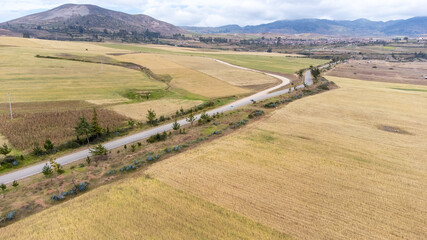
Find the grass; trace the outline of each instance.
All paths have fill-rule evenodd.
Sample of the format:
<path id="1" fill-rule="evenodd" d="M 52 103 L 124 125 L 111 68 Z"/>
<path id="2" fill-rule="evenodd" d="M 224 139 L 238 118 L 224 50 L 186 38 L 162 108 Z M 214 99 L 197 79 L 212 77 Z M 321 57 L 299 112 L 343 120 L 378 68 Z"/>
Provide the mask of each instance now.
<path id="1" fill-rule="evenodd" d="M 119 92 L 132 88 L 145 89 L 143 88 L 159 89 L 166 88 L 165 84 L 157 81 L 148 79 L 146 75 L 138 71 L 121 67 L 108 65 L 103 65 L 102 70 L 100 64 L 96 64 L 63 60 L 46 59 L 36 58 L 35 55 L 51 55 L 67 53 L 88 56 L 93 56 L 92 52 L 81 49 L 78 53 L 76 49 L 79 46 L 84 48 L 85 46 L 90 49 L 97 49 L 102 47 L 94 45 L 79 43 L 63 43 L 62 47 L 53 47 L 47 44 L 55 45 L 56 41 L 35 41 L 27 40 L 28 46 L 23 43 L 19 46 L 15 47 L 4 47 L 0 48 L 0 85 L 0 102 L 7 102 L 7 93 L 11 93 L 13 102 L 21 102 L 59 100 L 79 100 L 114 99 L 123 99 Z M 0 38 L 0 45 L 9 43 L 11 40 L 15 40 L 19 43 L 24 40 L 12 38 Z"/>
<path id="2" fill-rule="evenodd" d="M 249 53 L 243 53 L 224 51 L 212 53 L 204 52 L 200 50 L 186 50 L 181 48 L 148 46 L 144 45 L 130 45 L 108 44 L 103 44 L 100 46 L 110 47 L 114 49 L 120 49 L 145 53 L 152 53 L 166 55 L 194 56 L 215 58 L 224 61 L 237 65 L 253 69 L 275 72 L 279 73 L 292 74 L 301 69 L 307 68 L 311 65 L 315 66 L 325 64 L 327 60 L 312 59 L 303 57 L 295 57 L 283 54 Z"/>
<path id="3" fill-rule="evenodd" d="M 170 158 L 150 167 L 148 173 L 166 184 L 232 210 L 295 238 L 355 239 L 365 238 L 410 239 L 422 239 L 425 233 L 427 173 L 425 161 L 427 130 L 427 108 L 423 105 L 427 99 L 425 95 L 414 92 L 392 90 L 397 84 L 371 82 L 332 77 L 327 77 L 342 88 L 296 101 L 277 111 L 264 121 L 251 124 L 243 129 L 201 147 Z M 401 134 L 379 129 L 379 125 L 394 126 L 410 134 Z M 401 89 L 410 87 L 400 84 Z"/>
<path id="4" fill-rule="evenodd" d="M 225 96 L 246 94 L 251 92 L 249 90 L 237 87 L 220 80 L 214 76 L 211 76 L 184 66 L 174 61 L 174 55 L 143 54 L 131 54 L 127 55 L 115 56 L 117 60 L 131 62 L 147 67 L 157 74 L 169 74 L 172 78 L 170 85 L 174 88 L 182 89 L 208 98 L 225 97 Z M 218 62 L 217 67 L 222 67 Z"/>
<path id="5" fill-rule="evenodd" d="M 312 59 L 308 58 L 296 57 L 267 56 L 259 55 L 250 55 L 216 54 L 212 54 L 212 57 L 224 61 L 228 62 L 232 64 L 258 70 L 289 74 L 292 74 L 301 69 L 307 68 L 311 65 L 315 66 L 325 64 L 327 60 Z"/>
<path id="6" fill-rule="evenodd" d="M 410 91 L 423 92 L 427 92 L 427 90 L 425 89 L 418 89 L 404 88 L 391 88 L 393 89 L 405 91 Z"/>
<path id="7" fill-rule="evenodd" d="M 174 114 L 178 110 L 182 107 L 184 109 L 188 109 L 196 105 L 203 103 L 202 101 L 187 100 L 179 99 L 160 99 L 146 102 L 129 104 L 116 105 L 110 108 L 116 112 L 127 117 L 139 120 L 146 121 L 147 112 L 149 109 L 153 109 L 157 115 L 157 117 L 164 116 L 170 116 Z"/>
<path id="8" fill-rule="evenodd" d="M 286 236 L 229 210 L 222 208 L 184 192 L 176 190 L 156 180 L 139 177 L 104 186 L 78 197 L 74 200 L 51 208 L 43 212 L 31 216 L 4 228 L 0 232 L 0 239 L 58 239 L 66 237 L 68 239 L 97 239 L 101 238 L 118 239 L 218 239 L 286 239 Z"/>
<path id="9" fill-rule="evenodd" d="M 278 85 L 278 79 L 266 75 L 244 70 L 237 69 L 234 67 L 229 66 L 216 62 L 215 60 L 204 57 L 188 56 L 174 56 L 169 58 L 172 61 L 176 63 L 186 67 L 203 73 L 235 86 L 246 87 L 251 87 L 259 85 Z"/>

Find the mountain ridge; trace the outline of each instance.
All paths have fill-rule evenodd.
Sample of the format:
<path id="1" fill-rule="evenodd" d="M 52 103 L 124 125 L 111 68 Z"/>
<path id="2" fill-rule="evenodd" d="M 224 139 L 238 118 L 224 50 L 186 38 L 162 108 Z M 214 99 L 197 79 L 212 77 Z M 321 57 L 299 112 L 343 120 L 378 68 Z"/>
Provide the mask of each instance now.
<path id="1" fill-rule="evenodd" d="M 184 34 L 186 31 L 169 23 L 164 22 L 143 14 L 138 14 L 134 15 L 102 8 L 98 6 L 89 4 L 65 4 L 47 11 L 33 14 L 9 21 L 0 24 L 0 28 L 6 29 L 13 32 L 23 33 L 27 32 L 36 37 L 46 37 L 50 33 L 61 34 L 82 35 L 96 34 L 104 32 L 118 32 L 122 30 L 126 31 L 130 33 L 135 32 L 142 33 L 146 31 L 157 33 L 164 36 L 171 36 L 175 34 Z"/>
<path id="2" fill-rule="evenodd" d="M 257 25 L 249 25 L 242 27 L 238 25 L 228 25 L 216 27 L 201 27 L 181 26 L 181 28 L 190 31 L 204 34 L 225 33 L 270 33 L 297 34 L 310 33 L 328 35 L 366 36 L 383 36 L 406 35 L 412 36 L 417 35 L 427 34 L 427 17 L 415 17 L 402 20 L 378 21 L 373 21 L 362 18 L 354 20 L 333 20 L 310 18 L 291 20 L 280 20 L 269 23 Z"/>

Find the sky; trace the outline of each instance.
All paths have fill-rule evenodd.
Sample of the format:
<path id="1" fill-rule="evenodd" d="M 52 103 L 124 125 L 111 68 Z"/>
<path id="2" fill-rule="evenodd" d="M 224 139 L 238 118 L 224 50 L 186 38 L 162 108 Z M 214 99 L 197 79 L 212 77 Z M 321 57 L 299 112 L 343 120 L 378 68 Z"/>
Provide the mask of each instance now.
<path id="1" fill-rule="evenodd" d="M 353 20 L 361 18 L 384 21 L 388 20 L 405 19 L 416 16 L 427 16 L 427 5 L 426 0 L 340 0 L 223 0 L 64 0 L 0 0 L 0 22 L 11 20 L 22 16 L 47 10 L 67 3 L 86 4 L 92 4 L 113 10 L 134 14 L 145 14 L 178 26 L 194 26 L 213 27 L 231 24 L 237 24 L 241 26 L 262 24 L 285 19 L 317 18 L 339 20 Z"/>

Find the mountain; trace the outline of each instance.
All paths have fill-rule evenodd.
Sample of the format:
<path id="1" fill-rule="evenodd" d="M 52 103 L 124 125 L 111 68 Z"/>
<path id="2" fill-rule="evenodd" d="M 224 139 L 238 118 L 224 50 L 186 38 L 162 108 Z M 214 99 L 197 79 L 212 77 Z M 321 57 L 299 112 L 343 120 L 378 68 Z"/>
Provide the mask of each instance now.
<path id="1" fill-rule="evenodd" d="M 123 30 L 129 33 L 135 32 L 142 33 L 148 31 L 153 33 L 157 33 L 163 36 L 171 36 L 175 34 L 183 34 L 187 31 L 173 25 L 153 18 L 144 14 L 132 15 L 106 9 L 94 5 L 82 4 L 84 5 L 72 4 L 66 4 L 51 10 L 34 14 L 6 22 L 0 24 L 0 28 L 6 29 L 15 32 L 24 33 L 26 32 L 35 37 L 52 37 L 52 34 L 63 36 L 88 36 L 96 34 L 119 33 L 122 29 L 122 34 L 124 34 Z"/>
<path id="2" fill-rule="evenodd" d="M 219 27 L 181 27 L 184 29 L 195 32 L 208 34 L 211 33 L 275 33 L 292 34 L 311 33 L 327 35 L 365 36 L 382 36 L 405 35 L 415 36 L 416 35 L 427 34 L 427 17 L 416 17 L 404 20 L 396 20 L 384 22 L 380 21 L 372 21 L 365 19 L 360 19 L 352 21 L 345 21 L 318 19 L 316 19 L 283 20 L 261 25 L 241 27 L 237 25 L 230 25 Z"/>

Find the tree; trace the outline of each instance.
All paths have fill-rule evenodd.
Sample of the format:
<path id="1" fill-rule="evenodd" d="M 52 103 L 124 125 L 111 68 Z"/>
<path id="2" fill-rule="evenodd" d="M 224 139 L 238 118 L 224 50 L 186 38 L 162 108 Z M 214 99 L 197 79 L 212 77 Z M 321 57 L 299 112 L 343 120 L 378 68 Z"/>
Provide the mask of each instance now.
<path id="1" fill-rule="evenodd" d="M 5 142 L 1 148 L 0 146 L 0 154 L 4 155 L 6 158 L 7 154 L 9 154 L 12 150 L 12 149 L 8 147 L 6 143 Z"/>
<path id="2" fill-rule="evenodd" d="M 26 32 L 27 33 L 23 33 L 23 38 L 30 38 L 30 34 Z"/>
<path id="3" fill-rule="evenodd" d="M 96 156 L 107 155 L 108 154 L 108 150 L 101 144 L 99 144 L 95 146 L 89 150 L 92 155 L 92 156 Z"/>
<path id="4" fill-rule="evenodd" d="M 52 140 L 47 139 L 44 144 L 44 147 L 47 152 L 51 152 L 54 148 L 54 146 L 52 142 L 50 141 Z"/>
<path id="5" fill-rule="evenodd" d="M 302 70 L 297 71 L 298 78 L 301 80 L 303 78 L 304 74 L 304 69 L 300 69 Z"/>
<path id="6" fill-rule="evenodd" d="M 311 74 L 313 78 L 315 83 L 317 82 L 321 74 L 321 70 L 320 69 L 316 67 L 312 67 L 311 70 Z"/>
<path id="7" fill-rule="evenodd" d="M 190 115 L 186 120 L 188 122 L 192 125 L 193 125 L 193 123 L 196 119 L 193 114 L 192 112 Z"/>
<path id="8" fill-rule="evenodd" d="M 12 184 L 12 186 L 16 188 L 18 185 L 19 187 L 19 184 L 15 179 Z"/>
<path id="9" fill-rule="evenodd" d="M 100 125 L 98 120 L 97 113 L 95 108 L 93 108 L 93 117 L 90 125 L 91 131 L 92 134 L 98 136 L 102 134 L 103 130 L 103 129 Z"/>
<path id="10" fill-rule="evenodd" d="M 43 155 L 43 150 L 40 148 L 38 143 L 34 143 L 34 146 L 32 151 L 32 155 L 36 156 L 40 156 Z"/>
<path id="11" fill-rule="evenodd" d="M 42 170 L 43 175 L 46 177 L 48 177 L 52 175 L 53 171 L 51 166 L 50 165 L 46 163 Z"/>
<path id="12" fill-rule="evenodd" d="M 156 123 L 156 114 L 154 110 L 150 109 L 149 108 L 147 118 L 149 123 L 153 125 Z"/>
<path id="13" fill-rule="evenodd" d="M 75 126 L 75 130 L 77 137 L 78 137 L 82 135 L 85 135 L 87 139 L 87 143 L 89 144 L 89 137 L 91 130 L 91 125 L 89 124 L 84 116 L 81 116 L 78 121 L 76 128 Z"/>
<path id="14" fill-rule="evenodd" d="M 86 161 L 88 165 L 89 166 L 90 166 L 91 160 L 89 156 L 86 158 Z"/>
<path id="15" fill-rule="evenodd" d="M 177 131 L 178 130 L 180 129 L 180 125 L 177 121 L 176 119 L 172 126 L 173 130 Z"/>
<path id="16" fill-rule="evenodd" d="M 132 129 L 134 127 L 135 123 L 136 122 L 132 119 L 128 120 L 128 124 Z"/>

